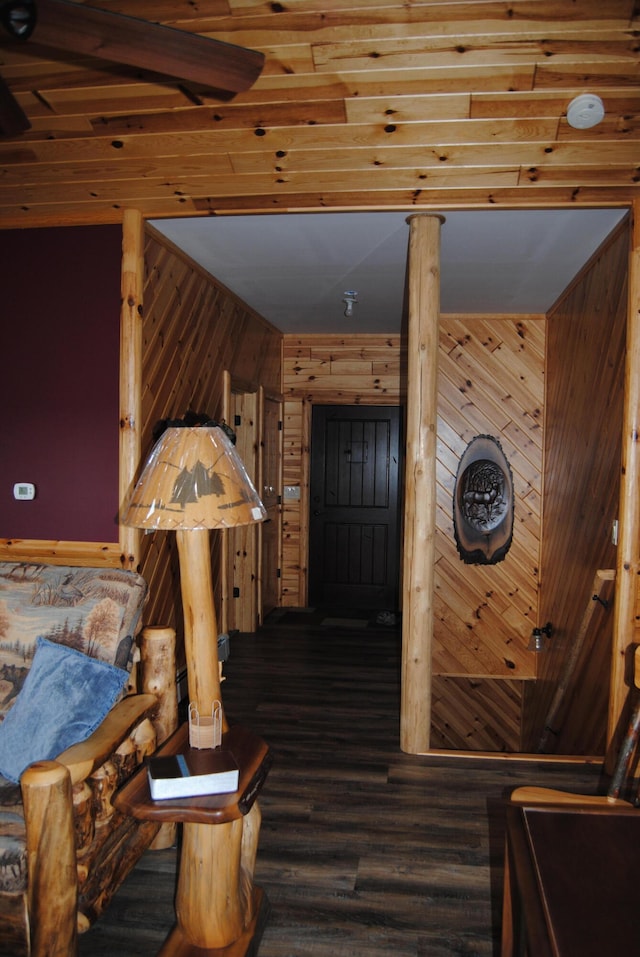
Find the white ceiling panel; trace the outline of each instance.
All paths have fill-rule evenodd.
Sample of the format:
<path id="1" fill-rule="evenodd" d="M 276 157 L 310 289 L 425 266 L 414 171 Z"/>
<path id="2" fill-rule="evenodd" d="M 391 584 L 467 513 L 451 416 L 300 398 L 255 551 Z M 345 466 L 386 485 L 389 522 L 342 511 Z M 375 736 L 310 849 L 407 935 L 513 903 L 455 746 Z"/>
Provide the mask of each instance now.
<path id="1" fill-rule="evenodd" d="M 406 213 L 389 212 L 339 213 L 331 212 L 161 220 L 151 223 L 194 260 L 284 333 L 398 333 L 403 317 L 409 229 Z M 441 308 L 443 313 L 543 313 L 548 310 L 623 216 L 625 209 L 448 211 L 441 231 Z M 352 319 L 345 319 L 343 297 L 346 290 L 355 290 L 359 295 Z"/>

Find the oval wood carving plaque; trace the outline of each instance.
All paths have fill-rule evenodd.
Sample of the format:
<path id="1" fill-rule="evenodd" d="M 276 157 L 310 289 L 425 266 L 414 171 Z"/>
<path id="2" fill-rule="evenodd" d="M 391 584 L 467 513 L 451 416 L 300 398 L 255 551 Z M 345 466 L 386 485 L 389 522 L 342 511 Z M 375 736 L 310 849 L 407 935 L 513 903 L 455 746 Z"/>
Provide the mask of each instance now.
<path id="1" fill-rule="evenodd" d="M 455 538 L 458 551 L 463 561 L 468 564 L 494 564 L 504 559 L 511 545 L 513 530 L 514 500 L 512 473 L 499 441 L 490 435 L 478 435 L 470 442 L 460 460 L 455 483 L 453 509 Z"/>

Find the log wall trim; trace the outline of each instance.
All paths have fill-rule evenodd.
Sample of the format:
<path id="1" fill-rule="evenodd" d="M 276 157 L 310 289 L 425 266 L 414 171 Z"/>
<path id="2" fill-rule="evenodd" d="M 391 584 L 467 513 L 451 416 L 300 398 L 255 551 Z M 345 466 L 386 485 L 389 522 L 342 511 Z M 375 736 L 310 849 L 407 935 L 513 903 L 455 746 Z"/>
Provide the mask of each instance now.
<path id="1" fill-rule="evenodd" d="M 85 542 L 53 540 L 0 539 L 0 561 L 44 563 L 58 565 L 71 565 L 92 567 L 107 566 L 120 566 L 122 553 L 120 544 L 116 542 L 110 543 Z"/>

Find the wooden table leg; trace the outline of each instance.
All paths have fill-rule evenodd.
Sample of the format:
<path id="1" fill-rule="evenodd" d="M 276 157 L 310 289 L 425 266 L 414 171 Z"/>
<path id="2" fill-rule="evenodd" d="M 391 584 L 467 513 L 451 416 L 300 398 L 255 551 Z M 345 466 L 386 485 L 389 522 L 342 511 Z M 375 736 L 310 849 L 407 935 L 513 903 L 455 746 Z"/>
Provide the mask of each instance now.
<path id="1" fill-rule="evenodd" d="M 202 948 L 193 944 L 186 939 L 180 927 L 176 926 L 158 953 L 158 957 L 257 957 L 261 938 L 268 918 L 269 910 L 268 901 L 261 888 L 255 887 L 253 891 L 253 918 L 237 940 L 222 948 Z"/>
<path id="2" fill-rule="evenodd" d="M 177 925 L 159 953 L 162 957 L 250 957 L 256 953 L 269 908 L 263 892 L 252 884 L 260 824 L 260 812 L 255 804 L 245 817 L 221 824 L 184 823 L 180 867 L 176 897 Z"/>
<path id="3" fill-rule="evenodd" d="M 514 937 L 513 900 L 513 894 L 508 836 L 505 841 L 504 864 L 503 892 L 502 913 L 501 948 L 501 957 L 515 957 Z"/>

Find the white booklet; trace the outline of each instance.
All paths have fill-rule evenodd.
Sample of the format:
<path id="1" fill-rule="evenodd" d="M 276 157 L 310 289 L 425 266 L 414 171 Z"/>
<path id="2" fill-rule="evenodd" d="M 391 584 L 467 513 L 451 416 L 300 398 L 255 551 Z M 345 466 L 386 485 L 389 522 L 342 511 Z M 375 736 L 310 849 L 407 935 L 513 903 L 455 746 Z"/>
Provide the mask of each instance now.
<path id="1" fill-rule="evenodd" d="M 191 749 L 186 753 L 173 756 L 157 756 L 149 758 L 147 764 L 151 797 L 155 800 L 190 797 L 211 794 L 231 793 L 237 790 L 239 778 L 239 768 L 231 751 L 223 748 L 197 750 Z"/>

